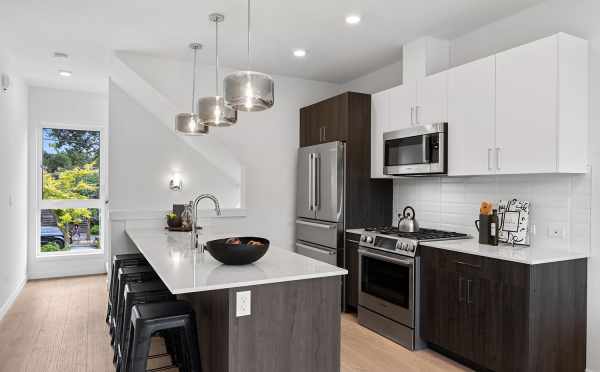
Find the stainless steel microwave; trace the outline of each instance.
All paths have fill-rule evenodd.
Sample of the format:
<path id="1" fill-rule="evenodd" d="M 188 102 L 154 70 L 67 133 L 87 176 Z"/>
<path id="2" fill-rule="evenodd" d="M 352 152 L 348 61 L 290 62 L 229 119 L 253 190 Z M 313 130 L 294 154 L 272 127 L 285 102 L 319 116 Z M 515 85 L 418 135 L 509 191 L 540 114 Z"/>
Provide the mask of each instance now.
<path id="1" fill-rule="evenodd" d="M 447 123 L 436 123 L 428 125 L 418 126 L 405 129 L 384 133 L 383 137 L 384 143 L 384 164 L 383 173 L 386 175 L 412 175 L 447 174 L 447 133 L 448 127 Z"/>

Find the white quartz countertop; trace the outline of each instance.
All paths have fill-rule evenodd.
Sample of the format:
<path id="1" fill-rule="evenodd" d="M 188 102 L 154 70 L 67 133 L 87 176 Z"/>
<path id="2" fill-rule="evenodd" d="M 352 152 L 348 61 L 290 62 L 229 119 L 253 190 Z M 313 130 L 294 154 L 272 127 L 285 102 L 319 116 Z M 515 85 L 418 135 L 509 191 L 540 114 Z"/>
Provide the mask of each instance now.
<path id="1" fill-rule="evenodd" d="M 312 259 L 272 245 L 264 256 L 253 264 L 240 266 L 233 266 L 225 265 L 214 259 L 207 250 L 204 254 L 197 250 L 191 251 L 190 246 L 190 233 L 170 232 L 153 229 L 126 229 L 126 234 L 145 257 L 161 279 L 173 294 L 178 294 L 257 285 L 344 275 L 348 274 L 347 270 Z M 200 242 L 234 236 L 248 236 L 247 234 L 231 233 L 216 233 L 212 234 L 204 232 L 200 236 Z"/>
<path id="2" fill-rule="evenodd" d="M 585 258 L 589 257 L 586 253 L 574 251 L 550 248 L 519 246 L 514 246 L 500 243 L 498 246 L 479 244 L 476 238 L 468 239 L 444 241 L 422 243 L 423 245 L 435 248 L 448 250 L 497 259 L 527 264 L 532 265 L 571 260 Z"/>
<path id="3" fill-rule="evenodd" d="M 586 258 L 589 256 L 586 252 L 576 251 L 565 249 L 561 249 L 541 247 L 514 246 L 505 244 L 501 244 L 497 246 L 479 244 L 475 237 L 470 239 L 452 240 L 429 242 L 424 242 L 420 245 L 441 249 L 469 254 L 532 265 Z M 346 232 L 360 234 L 365 230 L 359 229 L 350 229 Z"/>

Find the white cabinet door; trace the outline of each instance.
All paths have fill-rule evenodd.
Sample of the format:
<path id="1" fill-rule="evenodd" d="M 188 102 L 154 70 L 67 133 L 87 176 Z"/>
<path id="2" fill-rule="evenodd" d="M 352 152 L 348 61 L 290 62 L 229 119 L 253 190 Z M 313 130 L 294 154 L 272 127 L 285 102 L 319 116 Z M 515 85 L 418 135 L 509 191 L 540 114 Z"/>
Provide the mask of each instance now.
<path id="1" fill-rule="evenodd" d="M 417 90 L 417 100 L 415 112 L 415 120 L 418 125 L 425 125 L 434 123 L 447 122 L 447 72 L 445 71 L 431 75 L 419 80 Z"/>
<path id="2" fill-rule="evenodd" d="M 415 119 L 416 89 L 416 85 L 414 82 L 408 83 L 389 89 L 390 101 L 390 131 L 408 128 L 416 124 Z"/>
<path id="3" fill-rule="evenodd" d="M 494 151 L 495 145 L 495 56 L 485 58 L 448 70 L 448 175 L 482 175 L 495 173 Z"/>
<path id="4" fill-rule="evenodd" d="M 390 91 L 386 90 L 372 95 L 371 98 L 371 178 L 387 178 L 383 173 L 383 165 L 384 161 L 383 156 L 384 149 L 383 140 L 383 133 L 389 130 Z"/>
<path id="5" fill-rule="evenodd" d="M 557 104 L 558 74 L 557 37 L 553 36 L 500 53 L 496 55 L 496 145 L 498 153 L 497 164 L 497 173 L 540 173 L 557 171 Z"/>

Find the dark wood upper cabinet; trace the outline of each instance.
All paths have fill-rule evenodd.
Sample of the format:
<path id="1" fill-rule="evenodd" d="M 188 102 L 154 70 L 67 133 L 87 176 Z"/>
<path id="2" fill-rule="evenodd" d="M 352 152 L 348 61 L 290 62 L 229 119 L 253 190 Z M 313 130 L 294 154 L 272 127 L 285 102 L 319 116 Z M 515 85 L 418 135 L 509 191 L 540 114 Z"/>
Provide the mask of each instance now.
<path id="1" fill-rule="evenodd" d="M 586 337 L 586 293 L 587 261 L 584 259 L 537 265 L 528 265 L 453 252 L 427 247 L 421 247 L 421 337 L 434 347 L 460 358 L 478 369 L 497 371 L 512 371 L 584 372 L 586 359 L 585 351 Z"/>
<path id="2" fill-rule="evenodd" d="M 350 95 L 358 95 L 358 93 L 346 93 L 325 100 L 303 108 L 300 111 L 300 145 L 301 147 L 336 141 L 347 141 L 348 137 L 349 117 L 349 102 Z M 370 96 L 362 94 L 364 102 L 365 97 L 369 98 L 368 104 L 370 108 Z"/>

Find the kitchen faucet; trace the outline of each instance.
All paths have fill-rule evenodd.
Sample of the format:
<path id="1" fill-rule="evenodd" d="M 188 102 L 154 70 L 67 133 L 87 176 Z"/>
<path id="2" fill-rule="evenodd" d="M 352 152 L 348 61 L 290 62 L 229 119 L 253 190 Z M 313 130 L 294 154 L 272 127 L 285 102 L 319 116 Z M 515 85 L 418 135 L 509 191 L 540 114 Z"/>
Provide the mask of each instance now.
<path id="1" fill-rule="evenodd" d="M 217 216 L 221 216 L 221 212 L 218 200 L 214 195 L 210 194 L 200 194 L 192 203 L 192 222 L 191 245 L 191 249 L 193 250 L 198 248 L 197 218 L 197 207 L 199 202 L 204 199 L 210 199 L 213 203 L 215 207 L 215 211 Z M 203 253 L 204 251 L 204 243 L 200 247 L 200 252 Z"/>

